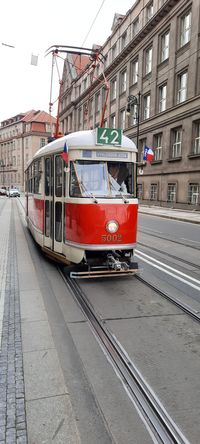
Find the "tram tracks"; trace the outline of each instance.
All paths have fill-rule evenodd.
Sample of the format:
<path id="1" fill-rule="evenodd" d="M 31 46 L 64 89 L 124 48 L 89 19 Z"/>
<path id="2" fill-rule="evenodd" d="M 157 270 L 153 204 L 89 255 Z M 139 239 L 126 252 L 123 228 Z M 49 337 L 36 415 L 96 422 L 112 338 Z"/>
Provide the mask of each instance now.
<path id="1" fill-rule="evenodd" d="M 152 237 L 167 241 L 171 243 L 173 243 L 187 247 L 188 247 L 195 250 L 200 250 L 200 244 L 199 246 L 191 245 L 191 243 L 186 243 L 176 239 L 172 239 L 172 237 L 165 237 L 162 235 L 156 234 L 152 232 L 146 231 L 148 230 L 143 230 L 139 229 L 138 232 L 139 233 L 151 236 Z"/>
<path id="2" fill-rule="evenodd" d="M 141 242 L 137 242 L 137 246 L 138 245 L 142 247 L 147 248 L 147 249 L 163 255 L 164 256 L 168 257 L 184 264 L 195 268 L 200 270 L 200 265 L 196 264 L 185 259 L 179 257 L 170 253 L 163 251 L 155 247 L 153 247 Z"/>
<path id="3" fill-rule="evenodd" d="M 167 444 L 189 444 L 188 440 L 184 436 L 181 431 L 167 412 L 154 392 L 145 380 L 140 372 L 116 338 L 109 330 L 105 323 L 96 312 L 77 282 L 77 281 L 66 276 L 59 267 L 59 271 L 66 285 L 70 291 L 73 297 L 80 307 L 88 321 L 100 345 L 122 382 L 132 402 L 138 411 L 151 435 L 153 442 Z"/>

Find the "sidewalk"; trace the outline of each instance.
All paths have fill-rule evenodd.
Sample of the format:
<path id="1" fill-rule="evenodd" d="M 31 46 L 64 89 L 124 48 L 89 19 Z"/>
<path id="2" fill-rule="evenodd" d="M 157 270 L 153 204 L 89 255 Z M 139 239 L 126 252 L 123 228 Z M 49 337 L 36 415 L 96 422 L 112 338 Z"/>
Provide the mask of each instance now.
<path id="1" fill-rule="evenodd" d="M 145 214 L 153 216 L 158 216 L 164 218 L 172 219 L 187 222 L 198 224 L 200 224 L 200 211 L 196 211 L 194 210 L 192 211 L 184 210 L 167 208 L 155 206 L 147 206 L 140 204 L 139 207 L 139 213 L 141 214 Z"/>
<path id="2" fill-rule="evenodd" d="M 76 444 L 80 443 L 79 433 L 77 429 L 75 416 L 61 367 L 51 330 L 43 298 L 42 290 L 46 284 L 38 274 L 25 237 L 25 233 L 19 213 L 22 209 L 17 199 L 6 199 L 0 199 L 0 248 L 1 252 L 0 261 L 0 444 L 56 444 L 65 443 Z"/>

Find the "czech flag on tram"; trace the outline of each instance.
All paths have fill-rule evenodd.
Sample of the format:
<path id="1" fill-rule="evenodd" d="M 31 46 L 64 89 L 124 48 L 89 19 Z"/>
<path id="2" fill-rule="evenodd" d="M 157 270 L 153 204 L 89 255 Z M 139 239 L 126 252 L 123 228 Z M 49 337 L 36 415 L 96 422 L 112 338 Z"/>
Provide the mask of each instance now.
<path id="1" fill-rule="evenodd" d="M 66 143 L 67 142 L 65 142 L 63 151 L 61 155 L 61 156 L 66 163 L 67 165 L 68 161 L 68 147 Z"/>
<path id="2" fill-rule="evenodd" d="M 144 153 L 143 160 L 148 161 L 152 161 L 154 157 L 154 153 L 152 149 L 147 146 L 145 146 L 144 149 Z"/>

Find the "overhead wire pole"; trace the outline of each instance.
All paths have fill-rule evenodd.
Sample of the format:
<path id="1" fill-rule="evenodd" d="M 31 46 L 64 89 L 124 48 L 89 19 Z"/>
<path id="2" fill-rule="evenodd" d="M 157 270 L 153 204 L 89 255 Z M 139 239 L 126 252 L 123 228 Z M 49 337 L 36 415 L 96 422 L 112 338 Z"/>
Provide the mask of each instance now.
<path id="1" fill-rule="evenodd" d="M 99 60 L 103 63 L 105 57 L 104 56 L 99 50 L 99 48 L 83 48 L 73 46 L 61 45 L 53 45 L 47 49 L 46 52 L 45 56 L 46 56 L 51 53 L 52 53 L 52 65 L 51 80 L 50 103 L 49 105 L 51 110 L 52 104 L 52 97 L 53 75 L 53 71 L 55 63 L 55 57 L 57 57 L 59 53 L 68 53 L 80 55 L 87 55 L 91 57 L 91 61 L 93 60 L 96 65 L 97 60 Z M 57 116 L 56 129 L 54 137 L 57 138 L 59 137 L 59 111 L 61 96 L 61 88 L 63 83 L 59 78 L 60 87 L 58 101 L 58 109 Z M 105 111 L 106 110 L 106 106 L 108 95 L 108 90 L 107 93 L 106 98 L 106 102 L 104 105 L 104 110 L 102 116 L 101 123 L 104 119 Z M 104 80 L 106 84 L 107 84 L 107 82 L 104 74 Z"/>

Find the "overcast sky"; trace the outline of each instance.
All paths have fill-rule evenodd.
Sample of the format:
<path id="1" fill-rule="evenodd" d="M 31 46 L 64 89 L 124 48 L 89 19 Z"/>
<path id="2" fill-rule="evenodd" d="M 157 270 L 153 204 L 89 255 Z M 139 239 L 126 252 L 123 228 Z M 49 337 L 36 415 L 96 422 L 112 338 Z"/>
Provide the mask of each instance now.
<path id="1" fill-rule="evenodd" d="M 0 78 L 0 122 L 21 112 L 25 112 L 31 109 L 49 111 L 51 65 L 52 61 L 51 56 L 44 57 L 45 51 L 49 46 L 56 44 L 91 47 L 93 43 L 102 45 L 111 33 L 111 28 L 115 12 L 125 14 L 132 6 L 135 0 L 89 0 L 81 1 L 55 0 L 34 0 L 34 2 L 6 0 L 1 3 L 0 52 L 1 59 Z M 53 89 L 53 101 L 57 99 L 59 80 L 55 69 L 55 85 Z M 31 54 L 38 55 L 38 66 L 31 65 Z M 99 14 L 86 40 L 85 38 L 100 8 Z M 51 114 L 56 115 L 56 103 Z M 2 43 L 15 46 L 13 48 L 2 45 Z M 60 75 L 62 75 L 62 65 L 59 65 Z"/>

